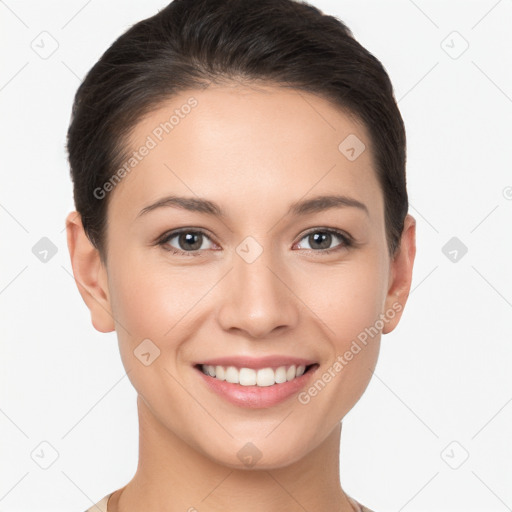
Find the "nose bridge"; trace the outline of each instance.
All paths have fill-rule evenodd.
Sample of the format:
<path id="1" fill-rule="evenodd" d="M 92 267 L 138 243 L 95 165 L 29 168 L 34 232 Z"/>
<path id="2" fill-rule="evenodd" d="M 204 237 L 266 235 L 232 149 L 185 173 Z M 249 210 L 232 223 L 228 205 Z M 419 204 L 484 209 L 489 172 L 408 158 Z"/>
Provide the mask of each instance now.
<path id="1" fill-rule="evenodd" d="M 221 307 L 219 311 L 219 321 L 224 329 L 237 329 L 245 331 L 252 337 L 261 337 L 269 335 L 276 327 L 290 327 L 296 324 L 298 317 L 297 305 L 293 299 L 293 295 L 282 281 L 287 282 L 286 276 L 280 276 L 281 271 L 276 270 L 282 268 L 274 259 L 271 250 L 263 250 L 263 247 L 253 239 L 243 241 L 237 248 L 233 258 L 233 268 L 223 290 Z"/>

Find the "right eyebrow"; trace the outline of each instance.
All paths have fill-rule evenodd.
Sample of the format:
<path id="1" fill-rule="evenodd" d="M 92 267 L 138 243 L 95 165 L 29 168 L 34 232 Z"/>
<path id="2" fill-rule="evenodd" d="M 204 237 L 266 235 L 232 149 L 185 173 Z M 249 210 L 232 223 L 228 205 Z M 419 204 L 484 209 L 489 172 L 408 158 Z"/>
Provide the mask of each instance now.
<path id="1" fill-rule="evenodd" d="M 165 207 L 175 207 L 191 211 L 213 215 L 220 217 L 225 217 L 226 215 L 219 205 L 209 200 L 190 197 L 176 196 L 167 196 L 145 207 L 137 215 L 138 217 L 158 208 Z"/>

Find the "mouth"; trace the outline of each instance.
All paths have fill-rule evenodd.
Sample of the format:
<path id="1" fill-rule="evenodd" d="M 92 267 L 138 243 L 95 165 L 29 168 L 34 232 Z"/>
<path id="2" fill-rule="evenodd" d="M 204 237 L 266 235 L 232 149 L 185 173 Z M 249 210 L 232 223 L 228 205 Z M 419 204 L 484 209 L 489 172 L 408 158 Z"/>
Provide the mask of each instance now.
<path id="1" fill-rule="evenodd" d="M 241 386 L 248 386 L 263 387 L 278 386 L 297 379 L 318 367 L 318 362 L 313 364 L 303 365 L 292 364 L 273 367 L 269 366 L 259 368 L 239 367 L 231 365 L 222 365 L 196 364 L 195 367 L 205 375 L 219 381 L 224 381 L 231 384 L 237 384 Z"/>
<path id="2" fill-rule="evenodd" d="M 242 366 L 235 366 L 227 364 L 206 364 L 202 363 L 194 365 L 194 370 L 202 382 L 206 385 L 206 389 L 227 402 L 238 407 L 253 409 L 267 409 L 290 400 L 309 384 L 320 365 L 316 363 L 306 364 L 282 364 L 271 366 L 261 366 L 261 362 L 247 361 L 243 363 L 254 367 Z M 306 360 L 295 360 L 304 363 Z"/>

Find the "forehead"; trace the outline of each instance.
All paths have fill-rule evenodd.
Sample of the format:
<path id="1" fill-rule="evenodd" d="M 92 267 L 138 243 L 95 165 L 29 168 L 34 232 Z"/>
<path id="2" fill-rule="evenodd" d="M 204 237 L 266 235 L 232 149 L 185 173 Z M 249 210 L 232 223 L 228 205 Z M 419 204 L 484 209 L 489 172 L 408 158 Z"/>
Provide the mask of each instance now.
<path id="1" fill-rule="evenodd" d="M 377 216 L 382 210 L 382 200 L 375 173 L 371 142 L 365 127 L 356 119 L 317 95 L 282 87 L 233 85 L 229 86 L 211 86 L 206 89 L 184 91 L 161 104 L 134 127 L 130 140 L 130 153 L 138 153 L 116 189 L 113 201 L 142 206 L 149 201 L 157 199 L 167 192 L 185 193 L 244 208 L 251 207 L 249 199 L 260 198 L 252 207 L 261 208 L 263 199 L 270 204 L 273 200 L 282 201 L 288 195 L 293 201 L 307 194 L 344 193 L 355 195 L 360 201 L 373 203 Z"/>

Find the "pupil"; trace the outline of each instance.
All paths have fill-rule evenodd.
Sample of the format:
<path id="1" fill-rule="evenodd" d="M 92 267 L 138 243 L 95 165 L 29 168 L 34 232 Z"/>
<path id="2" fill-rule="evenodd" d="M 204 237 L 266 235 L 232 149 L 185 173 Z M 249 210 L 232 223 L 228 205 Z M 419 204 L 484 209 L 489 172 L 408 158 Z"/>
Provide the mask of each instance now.
<path id="1" fill-rule="evenodd" d="M 320 234 L 316 233 L 312 235 L 310 235 L 310 244 L 313 248 L 313 244 L 311 244 L 311 239 L 313 239 L 315 244 L 316 243 L 320 243 L 320 247 L 318 248 L 324 249 L 329 247 L 331 242 L 331 236 L 333 236 L 329 233 L 324 233 Z M 319 241 L 320 238 L 320 242 Z"/>
<path id="2" fill-rule="evenodd" d="M 194 250 L 196 250 L 200 248 L 202 244 L 201 243 L 201 238 L 199 237 L 203 236 L 199 233 L 195 234 L 191 233 L 186 233 L 179 236 L 180 246 L 184 247 L 182 246 L 188 244 L 189 244 L 189 249 Z M 196 239 L 195 243 L 194 244 L 193 240 Z M 197 241 L 198 238 L 199 241 Z"/>

